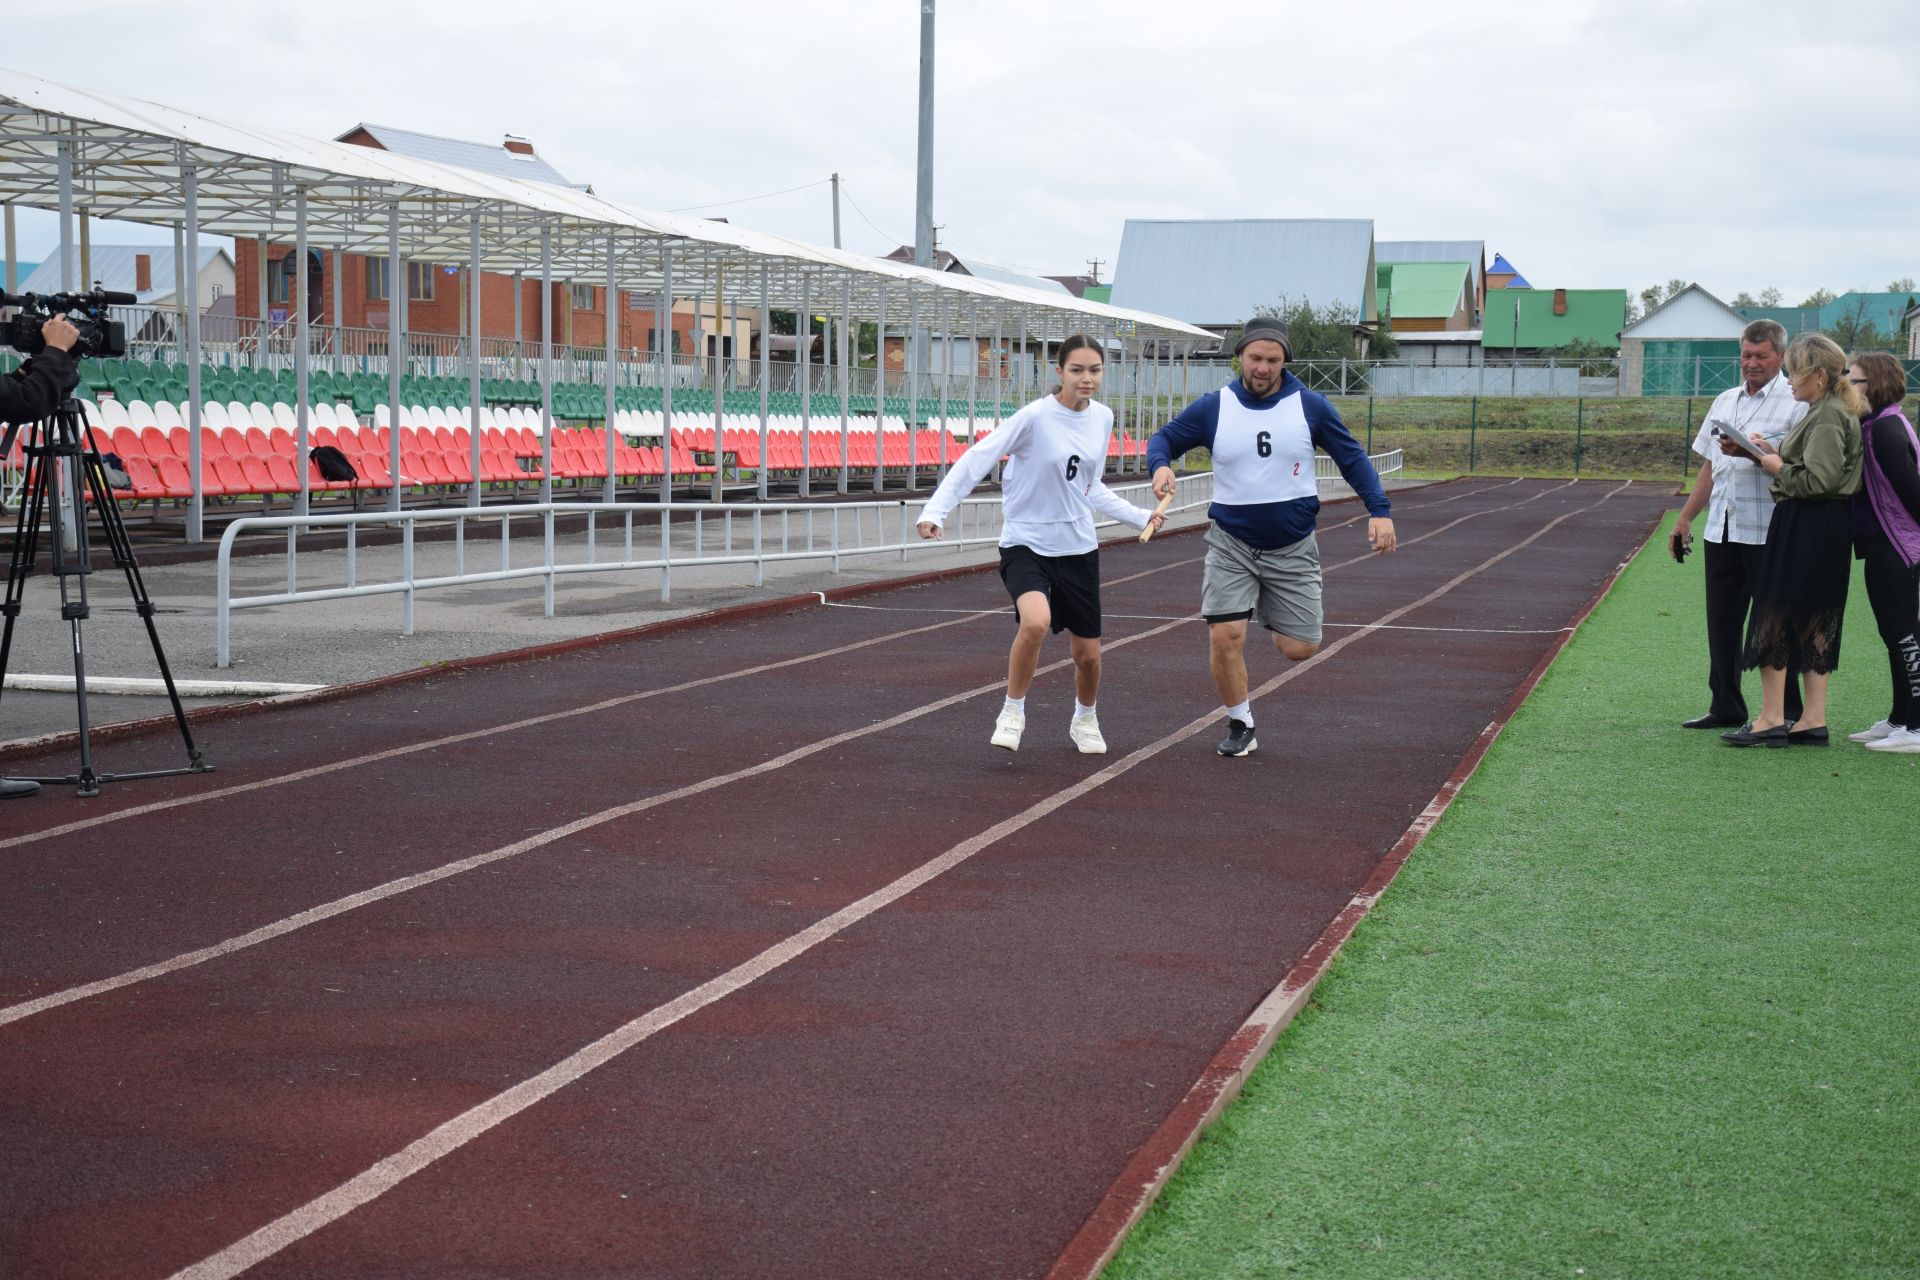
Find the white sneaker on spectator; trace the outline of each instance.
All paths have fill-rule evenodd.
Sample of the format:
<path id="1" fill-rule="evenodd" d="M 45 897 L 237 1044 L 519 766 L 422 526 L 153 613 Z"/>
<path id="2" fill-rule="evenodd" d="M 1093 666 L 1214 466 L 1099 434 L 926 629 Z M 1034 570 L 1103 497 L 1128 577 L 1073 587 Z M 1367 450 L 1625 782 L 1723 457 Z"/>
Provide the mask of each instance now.
<path id="1" fill-rule="evenodd" d="M 1896 730 L 1889 720 L 1884 719 L 1865 729 L 1848 735 L 1850 741 L 1861 743 L 1870 743 L 1878 741 L 1887 737 Z"/>
<path id="2" fill-rule="evenodd" d="M 1902 727 L 1895 729 L 1885 737 L 1865 744 L 1868 750 L 1891 753 L 1920 754 L 1920 732 Z"/>
<path id="3" fill-rule="evenodd" d="M 1010 707 L 1003 707 L 996 720 L 994 730 L 990 740 L 991 745 L 1017 751 L 1024 731 L 1024 711 Z"/>
<path id="4" fill-rule="evenodd" d="M 1085 754 L 1103 754 L 1107 752 L 1107 746 L 1102 735 L 1095 715 L 1073 718 L 1070 724 L 1070 737 L 1079 752 Z"/>

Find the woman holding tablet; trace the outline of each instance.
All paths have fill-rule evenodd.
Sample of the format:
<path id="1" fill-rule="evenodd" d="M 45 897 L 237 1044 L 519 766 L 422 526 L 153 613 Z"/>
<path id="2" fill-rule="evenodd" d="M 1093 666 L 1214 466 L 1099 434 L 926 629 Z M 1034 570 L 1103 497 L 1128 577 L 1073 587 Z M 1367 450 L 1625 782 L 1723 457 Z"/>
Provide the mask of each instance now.
<path id="1" fill-rule="evenodd" d="M 1785 368 L 1795 399 L 1808 405 L 1808 412 L 1774 451 L 1757 432 L 1749 437 L 1765 451 L 1757 461 L 1773 479 L 1772 494 L 1776 502 L 1754 591 L 1743 664 L 1760 668 L 1764 703 L 1760 715 L 1744 727 L 1721 735 L 1731 746 L 1827 745 L 1826 697 L 1830 674 L 1837 669 L 1851 567 L 1852 533 L 1851 498 L 1862 488 L 1862 446 L 1859 419 L 1869 407 L 1862 393 L 1845 377 L 1849 362 L 1840 347 L 1822 334 L 1797 338 L 1786 352 Z M 1805 708 L 1799 721 L 1789 724 L 1783 712 L 1787 669 L 1802 673 Z"/>

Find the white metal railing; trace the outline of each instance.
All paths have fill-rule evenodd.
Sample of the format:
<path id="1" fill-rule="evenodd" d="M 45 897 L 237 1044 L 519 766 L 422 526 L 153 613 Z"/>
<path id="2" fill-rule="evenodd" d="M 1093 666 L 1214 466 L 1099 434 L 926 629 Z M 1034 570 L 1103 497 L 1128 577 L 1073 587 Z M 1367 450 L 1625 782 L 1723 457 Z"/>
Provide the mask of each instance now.
<path id="1" fill-rule="evenodd" d="M 402 635 L 413 635 L 415 595 L 437 588 L 534 578 L 544 580 L 544 616 L 553 617 L 555 582 L 563 575 L 649 570 L 660 572 L 660 600 L 670 600 L 673 570 L 752 564 L 755 586 L 764 585 L 766 564 L 810 559 L 830 561 L 834 573 L 848 557 L 895 553 L 904 561 L 911 552 L 998 542 L 1001 525 L 999 497 L 966 500 L 950 520 L 941 541 L 922 541 L 915 535 L 912 514 L 926 499 L 832 503 L 743 504 L 559 502 L 495 508 L 455 508 L 244 518 L 227 525 L 218 552 L 216 595 L 217 666 L 230 665 L 233 611 L 390 594 L 402 597 Z M 286 530 L 286 589 L 271 594 L 237 597 L 232 592 L 232 549 L 242 531 L 277 528 Z M 334 528 L 347 530 L 342 580 L 321 586 L 301 586 L 297 535 Z M 363 525 L 400 526 L 398 575 L 381 581 L 362 580 L 357 530 Z M 416 564 L 417 528 L 452 526 L 451 571 L 421 577 Z M 497 524 L 500 532 L 498 568 L 468 569 L 465 534 L 470 524 Z M 556 554 L 558 516 L 584 516 L 584 560 L 563 563 Z M 1173 510 L 1187 510 L 1211 501 L 1211 474 L 1182 477 Z M 515 524 L 537 528 L 539 555 L 536 563 L 514 565 L 512 531 Z M 637 552 L 635 516 L 661 516 L 654 554 Z M 1144 482 L 1114 488 L 1150 507 L 1154 502 Z M 618 541 L 617 555 L 602 555 L 607 532 Z"/>
<path id="2" fill-rule="evenodd" d="M 828 503 L 755 503 L 751 504 L 560 502 L 489 508 L 470 507 L 242 518 L 226 526 L 218 552 L 216 594 L 217 666 L 230 666 L 233 611 L 391 594 L 400 595 L 402 635 L 414 634 L 414 601 L 419 592 L 439 588 L 533 578 L 543 579 L 543 616 L 553 617 L 556 581 L 563 575 L 658 570 L 660 600 L 671 600 L 673 570 L 752 564 L 755 586 L 764 586 L 767 563 L 827 559 L 836 574 L 847 557 L 894 553 L 904 560 L 913 552 L 996 543 L 1002 527 L 1001 500 L 998 496 L 964 500 L 937 542 L 917 539 L 911 515 L 925 498 Z M 285 590 L 236 598 L 232 588 L 232 551 L 243 531 L 285 529 Z M 347 531 L 339 579 L 325 585 L 301 586 L 299 534 L 336 528 Z M 401 534 L 397 575 L 373 581 L 362 580 L 357 533 L 365 525 L 398 526 Z M 451 571 L 420 575 L 416 559 L 417 530 L 422 527 L 452 527 Z M 469 569 L 466 542 L 469 524 L 499 525 L 498 567 Z M 1179 478 L 1171 513 L 1202 508 L 1212 500 L 1211 472 Z M 583 559 L 563 563 L 556 554 L 559 516 L 583 516 Z M 538 529 L 539 555 L 535 563 L 514 565 L 514 524 Z M 637 551 L 635 516 L 654 516 L 658 531 L 653 555 Z M 1399 474 L 1403 455 L 1398 449 L 1372 459 L 1383 478 Z M 1147 483 L 1111 486 L 1145 507 L 1155 504 Z M 1317 480 L 1340 479 L 1330 458 L 1316 460 Z M 603 557 L 602 544 L 607 533 L 617 541 L 617 553 Z"/>

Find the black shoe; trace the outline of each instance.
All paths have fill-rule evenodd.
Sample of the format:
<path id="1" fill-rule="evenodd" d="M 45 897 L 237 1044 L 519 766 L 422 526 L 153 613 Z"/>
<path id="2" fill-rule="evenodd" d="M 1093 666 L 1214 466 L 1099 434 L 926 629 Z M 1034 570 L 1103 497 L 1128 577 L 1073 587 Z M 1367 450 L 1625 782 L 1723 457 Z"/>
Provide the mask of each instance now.
<path id="1" fill-rule="evenodd" d="M 1788 739 L 1792 745 L 1829 746 L 1830 741 L 1829 732 L 1827 726 L 1820 726 L 1803 730 L 1795 728 L 1789 730 Z"/>
<path id="2" fill-rule="evenodd" d="M 1681 723 L 1682 728 L 1696 730 L 1738 728 L 1745 722 L 1735 719 L 1729 719 L 1709 713 Z"/>
<path id="3" fill-rule="evenodd" d="M 1257 745 L 1252 724 L 1236 719 L 1228 719 L 1229 735 L 1219 743 L 1216 749 L 1219 756 L 1236 757 L 1251 754 L 1257 750 Z"/>
<path id="4" fill-rule="evenodd" d="M 37 782 L 21 779 L 0 779 L 0 798 L 10 798 L 23 797 L 35 794 L 41 789 Z"/>
<path id="5" fill-rule="evenodd" d="M 1786 723 L 1781 724 L 1767 730 L 1755 732 L 1749 722 L 1740 728 L 1721 735 L 1723 741 L 1737 747 L 1765 746 L 1771 748 L 1783 748 L 1789 746 L 1791 731 Z"/>

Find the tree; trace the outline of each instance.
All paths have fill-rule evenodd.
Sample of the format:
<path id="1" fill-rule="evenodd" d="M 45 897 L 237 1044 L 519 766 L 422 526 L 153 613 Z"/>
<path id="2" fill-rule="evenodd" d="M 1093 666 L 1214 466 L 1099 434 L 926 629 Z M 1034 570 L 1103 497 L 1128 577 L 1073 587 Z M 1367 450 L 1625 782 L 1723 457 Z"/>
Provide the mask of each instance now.
<path id="1" fill-rule="evenodd" d="M 1735 307 L 1754 307 L 1760 305 L 1748 291 L 1742 289 L 1734 298 L 1731 305 Z"/>
<path id="2" fill-rule="evenodd" d="M 1866 299 L 1857 299 L 1830 327 L 1829 336 L 1846 351 L 1895 351 L 1898 334 L 1882 334 L 1873 320 L 1868 317 Z"/>
<path id="3" fill-rule="evenodd" d="M 1665 298 L 1664 288 L 1658 284 L 1641 290 L 1639 296 L 1642 314 L 1649 314 L 1660 306 Z"/>
<path id="4" fill-rule="evenodd" d="M 1668 281 L 1665 287 L 1665 299 L 1670 300 L 1689 287 L 1690 282 L 1679 278 L 1673 278 Z"/>
<path id="5" fill-rule="evenodd" d="M 1817 289 L 1798 305 L 1803 308 L 1816 308 L 1824 306 L 1836 300 L 1838 295 L 1833 291 L 1824 287 Z"/>
<path id="6" fill-rule="evenodd" d="M 1280 319 L 1286 323 L 1293 349 L 1291 363 L 1336 361 L 1358 358 L 1360 351 L 1358 339 L 1361 323 L 1357 310 L 1349 305 L 1337 303 L 1317 307 L 1308 299 L 1293 300 L 1283 296 L 1277 304 L 1259 309 L 1256 314 Z M 1398 354 L 1397 345 L 1382 323 L 1382 328 L 1369 337 L 1368 353 L 1371 358 L 1389 358 Z"/>
<path id="7" fill-rule="evenodd" d="M 1887 287 L 1887 293 L 1911 293 L 1915 291 L 1916 285 L 1914 277 L 1910 276 L 1904 276 L 1892 280 Z"/>
<path id="8" fill-rule="evenodd" d="M 1781 290 L 1773 286 L 1768 286 L 1759 294 L 1760 306 L 1772 308 L 1781 306 L 1783 298 Z"/>
<path id="9" fill-rule="evenodd" d="M 1586 340 L 1575 340 L 1552 352 L 1555 361 L 1561 368 L 1577 364 L 1582 377 L 1606 377 L 1617 373 L 1618 347 L 1608 343 Z"/>

